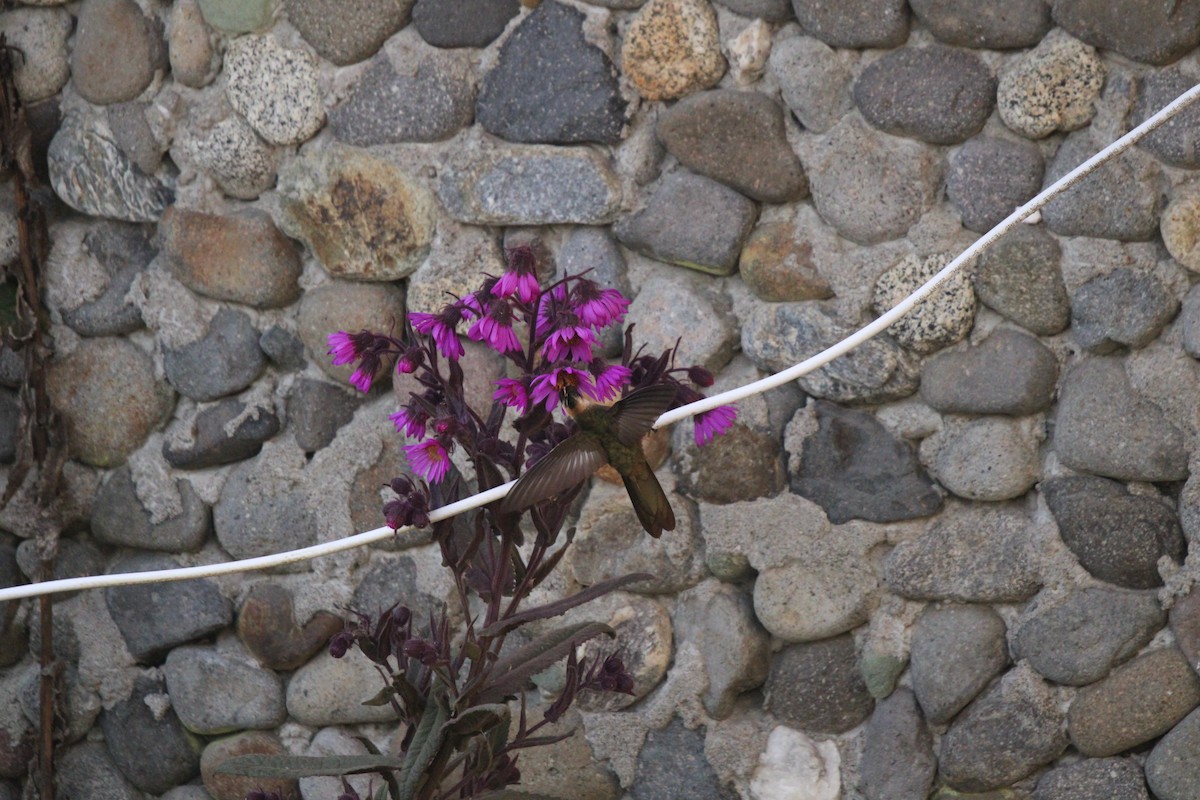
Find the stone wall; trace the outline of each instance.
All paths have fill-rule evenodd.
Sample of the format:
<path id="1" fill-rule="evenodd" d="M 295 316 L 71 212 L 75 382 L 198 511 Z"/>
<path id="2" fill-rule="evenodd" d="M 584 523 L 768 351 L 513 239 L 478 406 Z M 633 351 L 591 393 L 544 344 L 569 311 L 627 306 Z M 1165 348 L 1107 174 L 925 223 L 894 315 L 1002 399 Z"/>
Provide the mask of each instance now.
<path id="1" fill-rule="evenodd" d="M 726 389 L 802 360 L 886 310 L 1023 201 L 1191 85 L 1199 77 L 1200 2 L 1142 3 L 1095 0 L 588 0 L 28 0 L 0 14 L 0 26 L 24 58 L 17 79 L 48 188 L 53 247 L 45 279 L 58 355 L 49 382 L 71 430 L 69 535 L 58 559 L 64 576 L 218 562 L 295 548 L 382 525 L 380 486 L 404 468 L 389 387 L 358 396 L 326 355 L 328 332 L 387 326 L 407 310 L 430 311 L 503 267 L 504 246 L 532 243 L 549 274 L 585 270 L 634 297 L 629 319 L 652 351 L 681 341 L 682 361 L 707 365 Z M 1200 488 L 1189 478 L 1199 422 L 1200 295 L 1198 107 L 1163 128 L 1004 240 L 887 334 L 793 385 L 741 403 L 738 425 L 702 450 L 682 422 L 661 475 L 681 524 L 659 541 L 644 536 L 620 490 L 597 482 L 581 509 L 578 538 L 551 594 L 640 570 L 656 580 L 586 609 L 618 627 L 638 696 L 573 712 L 574 739 L 521 756 L 522 791 L 565 800 L 700 798 L 920 800 L 929 796 L 1063 800 L 1200 798 L 1200 602 L 1187 552 L 1200 533 Z M 60 779 L 69 796 L 233 800 L 247 788 L 211 771 L 230 752 L 352 753 L 397 743 L 385 709 L 359 705 L 380 686 L 369 665 L 322 652 L 346 605 L 376 611 L 401 598 L 427 608 L 450 590 L 434 550 L 414 536 L 266 574 L 79 593 L 56 602 L 56 648 L 66 665 Z M 35 603 L 22 603 L 0 647 L 0 799 L 17 798 L 36 720 Z M 0 587 L 26 581 L 35 557 L 18 513 L 0 516 Z M 0 451 L 11 459 L 19 371 L 10 355 L 0 363 Z M 16 253 L 11 185 L 0 185 L 0 259 Z M 487 350 L 465 357 L 480 394 L 503 367 Z M 336 780 L 282 787 L 308 799 L 338 796 Z M 548 703 L 563 676 L 549 673 L 529 703 Z"/>

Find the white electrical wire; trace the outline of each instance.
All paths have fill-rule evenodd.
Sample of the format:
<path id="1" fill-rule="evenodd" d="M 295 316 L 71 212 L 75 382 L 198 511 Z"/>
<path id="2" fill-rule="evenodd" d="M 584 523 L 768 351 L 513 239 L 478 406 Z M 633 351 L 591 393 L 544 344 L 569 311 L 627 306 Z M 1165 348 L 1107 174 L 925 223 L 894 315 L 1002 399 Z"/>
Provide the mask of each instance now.
<path id="1" fill-rule="evenodd" d="M 1144 122 L 1071 171 L 1016 210 L 998 225 L 975 242 L 928 281 L 892 309 L 850 336 L 799 364 L 750 384 L 668 411 L 659 418 L 654 427 L 661 427 L 722 405 L 727 405 L 787 383 L 818 369 L 877 335 L 914 308 L 952 274 L 973 259 L 1007 232 L 1045 206 L 1051 199 L 1074 185 L 1105 163 L 1169 120 L 1200 95 L 1198 83 Z M 64 579 L 0 589 L 0 601 L 85 589 L 191 579 L 256 570 L 341 552 L 393 536 L 394 531 L 386 526 L 333 541 L 296 550 L 248 559 L 193 567 Z M 505 497 L 515 481 L 510 482 L 435 510 L 430 515 L 431 522 L 442 520 Z M 394 533 L 403 533 L 413 529 L 405 526 Z"/>

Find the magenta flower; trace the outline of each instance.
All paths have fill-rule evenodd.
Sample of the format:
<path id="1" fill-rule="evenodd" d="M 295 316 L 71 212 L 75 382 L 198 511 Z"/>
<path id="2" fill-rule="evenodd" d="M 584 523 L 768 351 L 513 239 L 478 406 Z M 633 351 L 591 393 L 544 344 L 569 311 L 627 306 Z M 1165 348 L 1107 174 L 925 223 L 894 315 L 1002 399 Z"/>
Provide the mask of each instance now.
<path id="1" fill-rule="evenodd" d="M 521 346 L 512 328 L 513 318 L 511 308 L 505 303 L 492 303 L 486 314 L 482 316 L 472 325 L 467 334 L 472 340 L 485 342 L 492 349 L 502 354 L 521 350 Z"/>
<path id="2" fill-rule="evenodd" d="M 515 293 L 522 303 L 530 303 L 536 298 L 540 291 L 540 287 L 536 274 L 507 271 L 501 275 L 492 288 L 492 294 L 499 298 L 506 298 Z"/>
<path id="3" fill-rule="evenodd" d="M 598 399 L 592 377 L 588 372 L 571 367 L 559 367 L 549 372 L 533 377 L 531 399 L 534 404 L 543 403 L 547 411 L 552 411 L 559 405 L 559 391 L 568 386 L 573 386 L 583 394 L 593 399 Z"/>
<path id="4" fill-rule="evenodd" d="M 329 347 L 328 354 L 333 356 L 332 365 L 342 365 L 351 363 L 358 360 L 370 347 L 374 340 L 374 335 L 365 330 L 355 334 L 350 334 L 343 331 L 339 331 L 328 335 L 327 340 Z"/>
<path id="5" fill-rule="evenodd" d="M 590 362 L 594 357 L 592 349 L 596 342 L 595 336 L 590 328 L 576 325 L 566 325 L 554 331 L 546 341 L 543 352 L 547 361 L 557 361 L 564 358 L 581 362 Z"/>
<path id="6" fill-rule="evenodd" d="M 601 289 L 592 281 L 580 281 L 575 290 L 576 312 L 582 322 L 600 329 L 614 322 L 620 322 L 626 314 L 631 302 L 615 289 Z"/>
<path id="7" fill-rule="evenodd" d="M 542 331 L 549 327 L 553 317 L 557 315 L 558 311 L 564 307 L 567 299 L 567 289 L 565 284 L 559 283 L 548 291 L 543 293 L 540 298 L 537 316 L 538 331 Z"/>
<path id="8" fill-rule="evenodd" d="M 525 413 L 530 405 L 530 397 L 529 388 L 523 380 L 506 378 L 502 378 L 496 381 L 497 388 L 493 395 L 493 399 L 511 407 L 518 409 L 521 413 Z"/>
<path id="9" fill-rule="evenodd" d="M 423 334 L 432 336 L 439 350 L 447 359 L 456 360 L 464 354 L 464 350 L 455 330 L 456 326 L 465 316 L 463 308 L 457 304 L 450 304 L 437 314 L 414 312 L 409 314 L 410 323 L 414 329 Z"/>
<path id="10" fill-rule="evenodd" d="M 428 417 L 423 411 L 410 407 L 406 407 L 388 416 L 397 430 L 410 438 L 419 438 L 425 436 Z"/>
<path id="11" fill-rule="evenodd" d="M 621 389 L 631 380 L 631 371 L 623 365 L 615 364 L 607 366 L 594 362 L 593 371 L 598 366 L 602 367 L 595 377 L 595 389 L 599 399 L 606 402 L 620 394 Z"/>
<path id="12" fill-rule="evenodd" d="M 429 439 L 417 444 L 404 446 L 405 453 L 412 470 L 432 483 L 439 483 L 447 475 L 449 464 L 449 455 L 437 439 Z"/>
<path id="13" fill-rule="evenodd" d="M 372 385 L 375 372 L 378 366 L 378 360 L 374 358 L 365 358 L 361 366 L 351 374 L 349 381 L 352 385 L 364 394 L 369 392 Z"/>
<path id="14" fill-rule="evenodd" d="M 694 436 L 697 446 L 703 446 L 711 442 L 716 435 L 723 435 L 735 421 L 737 416 L 736 408 L 732 406 L 719 406 L 719 407 L 697 414 L 694 419 Z"/>

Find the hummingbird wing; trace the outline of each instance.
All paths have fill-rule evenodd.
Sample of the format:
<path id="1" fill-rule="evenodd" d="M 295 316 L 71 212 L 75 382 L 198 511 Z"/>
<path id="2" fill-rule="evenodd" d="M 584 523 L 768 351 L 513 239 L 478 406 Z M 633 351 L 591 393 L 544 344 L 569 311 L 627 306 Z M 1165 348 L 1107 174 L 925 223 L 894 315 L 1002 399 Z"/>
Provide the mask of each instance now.
<path id="1" fill-rule="evenodd" d="M 607 457 L 596 438 L 586 433 L 577 433 L 559 444 L 520 477 L 501 505 L 501 514 L 520 510 L 550 498 L 581 483 L 607 462 Z"/>
<path id="2" fill-rule="evenodd" d="M 673 403 L 676 395 L 676 388 L 669 384 L 656 384 L 635 391 L 614 404 L 612 408 L 613 429 L 621 443 L 630 446 L 639 445 L 642 437 L 651 430 L 654 423 Z"/>

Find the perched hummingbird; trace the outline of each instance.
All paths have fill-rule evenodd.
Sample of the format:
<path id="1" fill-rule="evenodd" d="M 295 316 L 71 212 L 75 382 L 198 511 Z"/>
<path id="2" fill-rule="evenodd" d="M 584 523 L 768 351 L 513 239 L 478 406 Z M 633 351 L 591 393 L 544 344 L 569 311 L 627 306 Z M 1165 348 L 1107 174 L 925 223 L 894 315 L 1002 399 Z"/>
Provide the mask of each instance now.
<path id="1" fill-rule="evenodd" d="M 668 500 L 642 451 L 641 440 L 661 414 L 669 408 L 676 395 L 675 387 L 665 384 L 657 384 L 637 390 L 610 406 L 594 405 L 581 396 L 573 385 L 563 388 L 561 394 L 563 405 L 580 429 L 578 433 L 561 442 L 521 477 L 500 506 L 502 512 L 518 511 L 573 487 L 585 480 L 607 462 L 621 475 L 639 520 L 646 531 L 656 539 L 663 531 L 675 529 L 675 518 Z"/>

